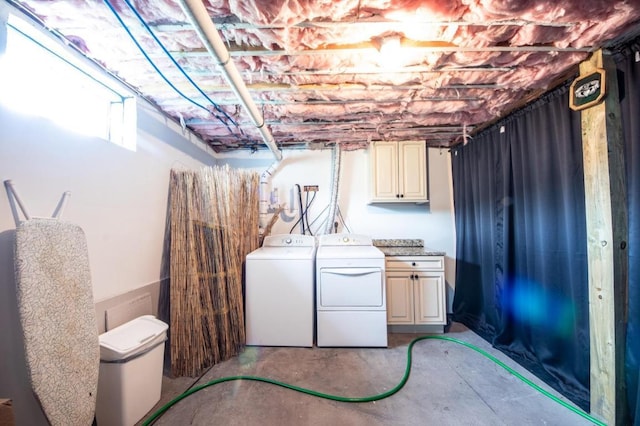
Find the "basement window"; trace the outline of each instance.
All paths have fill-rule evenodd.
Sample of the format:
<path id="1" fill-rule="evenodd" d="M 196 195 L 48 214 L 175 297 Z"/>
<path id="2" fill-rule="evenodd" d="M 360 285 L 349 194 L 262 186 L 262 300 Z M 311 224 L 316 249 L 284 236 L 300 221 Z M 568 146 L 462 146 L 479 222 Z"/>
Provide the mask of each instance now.
<path id="1" fill-rule="evenodd" d="M 0 30 L 0 102 L 8 108 L 22 114 L 43 117 L 70 131 L 87 136 L 100 138 L 134 151 L 136 147 L 136 107 L 134 95 L 97 68 L 63 44 L 55 37 L 12 15 Z M 2 33 L 5 28 L 6 43 L 3 50 Z"/>

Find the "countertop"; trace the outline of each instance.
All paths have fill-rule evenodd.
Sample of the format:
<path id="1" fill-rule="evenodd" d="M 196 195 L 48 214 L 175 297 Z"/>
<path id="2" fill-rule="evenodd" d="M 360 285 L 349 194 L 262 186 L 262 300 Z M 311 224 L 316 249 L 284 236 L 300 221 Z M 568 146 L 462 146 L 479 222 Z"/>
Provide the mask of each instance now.
<path id="1" fill-rule="evenodd" d="M 444 256 L 446 253 L 443 251 L 439 251 L 428 249 L 423 248 L 425 247 L 392 247 L 378 246 L 377 248 L 381 250 L 386 256 Z"/>
<path id="2" fill-rule="evenodd" d="M 374 239 L 372 243 L 386 255 L 384 256 L 445 256 L 446 252 L 428 249 L 427 250 L 424 246 L 423 240 L 417 239 Z"/>

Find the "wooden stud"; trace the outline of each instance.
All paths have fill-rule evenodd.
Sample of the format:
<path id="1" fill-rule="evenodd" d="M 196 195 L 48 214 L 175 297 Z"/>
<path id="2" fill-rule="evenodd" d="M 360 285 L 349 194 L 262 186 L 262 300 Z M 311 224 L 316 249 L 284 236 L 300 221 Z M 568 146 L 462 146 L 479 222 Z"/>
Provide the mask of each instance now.
<path id="1" fill-rule="evenodd" d="M 625 423 L 626 407 L 624 383 L 624 364 L 626 307 L 628 278 L 626 242 L 628 238 L 626 186 L 623 143 L 616 68 L 612 58 L 604 55 L 601 50 L 592 54 L 591 58 L 580 65 L 580 75 L 588 74 L 597 69 L 605 69 L 608 89 L 604 102 L 583 110 L 581 114 L 584 172 L 587 239 L 590 331 L 590 389 L 591 413 L 610 425 L 621 425 Z"/>

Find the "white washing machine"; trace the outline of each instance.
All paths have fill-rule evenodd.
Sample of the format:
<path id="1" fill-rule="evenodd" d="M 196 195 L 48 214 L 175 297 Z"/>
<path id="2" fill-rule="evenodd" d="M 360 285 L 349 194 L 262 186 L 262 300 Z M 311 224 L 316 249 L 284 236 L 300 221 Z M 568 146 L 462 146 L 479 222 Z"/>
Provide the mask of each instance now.
<path id="1" fill-rule="evenodd" d="M 316 259 L 316 313 L 317 347 L 387 347 L 386 293 L 385 288 L 385 258 L 383 252 L 372 245 L 371 237 L 353 234 L 332 234 L 319 237 Z"/>
<path id="2" fill-rule="evenodd" d="M 314 292 L 316 243 L 314 236 L 284 234 L 280 235 L 267 236 L 264 240 L 262 247 L 246 255 L 245 310 L 246 344 L 260 346 L 283 346 L 312 347 L 314 336 Z"/>

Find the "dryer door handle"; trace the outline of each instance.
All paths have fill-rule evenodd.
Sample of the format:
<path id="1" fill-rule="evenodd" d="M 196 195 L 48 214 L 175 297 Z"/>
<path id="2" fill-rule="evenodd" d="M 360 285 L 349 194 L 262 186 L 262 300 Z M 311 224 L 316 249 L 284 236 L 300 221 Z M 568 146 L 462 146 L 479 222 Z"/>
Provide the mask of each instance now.
<path id="1" fill-rule="evenodd" d="M 349 276 L 358 276 L 381 272 L 381 268 L 323 268 L 321 270 L 321 274 L 327 273 L 331 274 Z"/>

